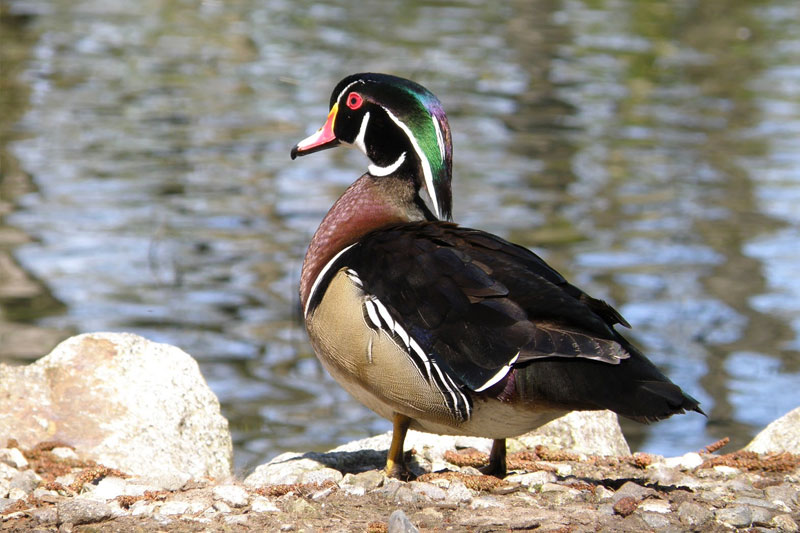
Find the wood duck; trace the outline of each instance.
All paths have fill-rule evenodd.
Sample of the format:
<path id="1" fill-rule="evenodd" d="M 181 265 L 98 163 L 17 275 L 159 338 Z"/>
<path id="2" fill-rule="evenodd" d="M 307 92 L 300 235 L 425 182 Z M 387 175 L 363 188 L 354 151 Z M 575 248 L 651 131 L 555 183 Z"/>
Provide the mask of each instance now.
<path id="1" fill-rule="evenodd" d="M 663 375 L 640 351 L 614 329 L 615 324 L 630 326 L 615 309 L 572 285 L 534 253 L 488 232 L 461 227 L 451 222 L 451 132 L 439 99 L 415 82 L 385 74 L 363 73 L 346 77 L 333 89 L 327 121 L 317 132 L 295 145 L 291 152 L 292 159 L 342 144 L 357 147 L 371 160 L 368 170 L 338 198 L 314 234 L 301 269 L 300 298 L 310 341 L 323 366 L 353 396 L 381 416 L 393 421 L 393 436 L 386 463 L 386 474 L 396 477 L 407 476 L 402 444 L 409 428 L 435 433 L 479 436 L 494 439 L 487 472 L 502 477 L 506 474 L 505 438 L 521 435 L 573 410 L 609 410 L 645 423 L 690 410 L 702 413 L 697 401 Z"/>

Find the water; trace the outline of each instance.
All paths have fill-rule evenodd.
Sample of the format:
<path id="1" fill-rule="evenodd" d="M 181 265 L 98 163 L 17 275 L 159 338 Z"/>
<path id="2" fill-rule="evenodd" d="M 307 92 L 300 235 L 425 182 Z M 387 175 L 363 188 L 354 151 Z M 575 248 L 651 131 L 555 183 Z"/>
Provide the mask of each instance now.
<path id="1" fill-rule="evenodd" d="M 631 336 L 659 366 L 702 403 L 710 418 L 690 414 L 651 426 L 623 424 L 633 449 L 677 455 L 730 435 L 733 448 L 744 445 L 766 423 L 800 404 L 800 283 L 796 280 L 800 251 L 800 44 L 795 28 L 800 9 L 792 0 L 763 1 L 720 6 L 710 2 L 550 1 L 491 3 L 460 1 L 386 3 L 241 0 L 236 2 L 0 0 L 0 360 L 25 364 L 71 334 L 103 330 L 130 331 L 179 346 L 195 356 L 233 427 L 237 470 L 245 470 L 286 450 L 319 450 L 389 429 L 389 424 L 350 399 L 323 371 L 310 350 L 299 317 L 296 289 L 302 257 L 316 225 L 343 188 L 363 171 L 367 162 L 355 151 L 338 150 L 291 162 L 287 154 L 294 143 L 321 125 L 333 85 L 347 73 L 370 70 L 393 72 L 422 82 L 443 100 L 453 129 L 456 221 L 494 232 L 537 250 L 581 288 L 614 303 L 634 326 Z"/>

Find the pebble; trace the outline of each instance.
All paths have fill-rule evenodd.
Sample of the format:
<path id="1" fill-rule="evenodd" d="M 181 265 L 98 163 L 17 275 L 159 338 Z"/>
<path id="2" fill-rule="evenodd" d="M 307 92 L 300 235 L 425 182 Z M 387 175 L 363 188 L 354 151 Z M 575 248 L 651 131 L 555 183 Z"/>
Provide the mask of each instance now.
<path id="1" fill-rule="evenodd" d="M 611 490 L 602 485 L 595 486 L 594 494 L 597 501 L 601 502 L 611 500 L 615 492 Z"/>
<path id="2" fill-rule="evenodd" d="M 213 509 L 221 513 L 230 513 L 232 510 L 230 506 L 226 503 L 223 501 L 216 501 L 213 505 Z"/>
<path id="3" fill-rule="evenodd" d="M 663 500 L 653 499 L 649 499 L 640 503 L 637 509 L 643 512 L 652 512 L 666 514 L 672 511 L 669 501 Z"/>
<path id="4" fill-rule="evenodd" d="M 8 499 L 10 498 L 0 497 L 0 512 L 3 512 L 6 508 L 11 506 L 14 502 L 14 500 Z"/>
<path id="5" fill-rule="evenodd" d="M 716 510 L 714 514 L 717 521 L 725 525 L 736 527 L 744 527 L 750 525 L 752 522 L 753 513 L 750 507 L 741 505 L 734 506 Z"/>
<path id="6" fill-rule="evenodd" d="M 718 465 L 713 467 L 713 470 L 718 473 L 728 477 L 732 477 L 737 475 L 740 473 L 739 469 L 725 465 Z"/>
<path id="7" fill-rule="evenodd" d="M 15 487 L 16 488 L 11 488 L 8 492 L 8 499 L 15 501 L 26 499 L 29 493 L 23 489 Z"/>
<path id="8" fill-rule="evenodd" d="M 311 495 L 311 501 L 318 501 L 322 500 L 326 498 L 336 490 L 336 486 L 331 486 L 317 491 Z"/>
<path id="9" fill-rule="evenodd" d="M 33 470 L 25 470 L 18 473 L 11 478 L 10 486 L 10 490 L 17 488 L 23 490 L 26 494 L 32 492 L 38 485 L 42 478 L 36 474 Z"/>
<path id="10" fill-rule="evenodd" d="M 464 503 L 465 504 L 470 503 L 474 497 L 472 491 L 465 486 L 464 483 L 458 480 L 454 480 L 447 489 L 446 498 L 447 502 L 452 502 L 458 504 Z"/>
<path id="11" fill-rule="evenodd" d="M 2 448 L 0 451 L 0 461 L 16 469 L 22 469 L 28 467 L 28 462 L 27 460 L 18 448 Z"/>
<path id="12" fill-rule="evenodd" d="M 640 501 L 651 496 L 656 496 L 657 492 L 652 489 L 641 486 L 632 481 L 628 481 L 622 485 L 619 490 L 618 489 L 612 498 L 613 503 L 617 503 L 620 499 L 630 497 L 637 501 Z"/>
<path id="13" fill-rule="evenodd" d="M 395 502 L 403 504 L 415 504 L 419 502 L 425 497 L 419 493 L 415 492 L 409 487 L 405 486 L 401 486 L 394 492 L 393 499 Z"/>
<path id="14" fill-rule="evenodd" d="M 671 524 L 669 518 L 660 512 L 644 512 L 640 514 L 640 516 L 646 524 L 652 528 L 657 531 L 662 531 Z"/>
<path id="15" fill-rule="evenodd" d="M 683 470 L 691 470 L 701 465 L 704 461 L 700 454 L 695 452 L 691 452 L 678 457 L 667 458 L 663 460 L 663 464 L 670 468 L 679 468 Z"/>
<path id="16" fill-rule="evenodd" d="M 249 496 L 247 492 L 243 487 L 236 485 L 220 485 L 213 488 L 213 494 L 216 499 L 223 501 L 233 507 L 242 507 L 248 504 L 249 500 Z"/>
<path id="17" fill-rule="evenodd" d="M 517 483 L 526 487 L 538 488 L 547 483 L 554 483 L 557 481 L 557 477 L 554 473 L 545 471 L 538 471 L 529 473 L 509 475 L 504 480 L 510 483 Z"/>
<path id="18" fill-rule="evenodd" d="M 503 507 L 503 503 L 500 502 L 496 497 L 486 496 L 481 496 L 483 497 L 474 498 L 470 504 L 469 503 L 469 508 L 474 510 L 481 509 Z"/>
<path id="19" fill-rule="evenodd" d="M 800 529 L 798 525 L 790 515 L 786 514 L 781 514 L 773 517 L 769 524 L 773 526 L 783 533 L 797 533 Z"/>
<path id="20" fill-rule="evenodd" d="M 31 516 L 38 522 L 41 524 L 55 524 L 58 520 L 58 515 L 56 507 L 52 506 L 48 506 L 46 507 L 38 508 L 30 512 Z"/>
<path id="21" fill-rule="evenodd" d="M 155 504 L 144 500 L 141 500 L 134 502 L 130 509 L 131 516 L 152 516 L 155 508 Z"/>
<path id="22" fill-rule="evenodd" d="M 345 475 L 340 484 L 341 488 L 349 493 L 354 490 L 357 490 L 363 494 L 379 488 L 384 484 L 385 476 L 382 472 L 375 470 L 371 470 L 362 473 Z"/>
<path id="23" fill-rule="evenodd" d="M 169 516 L 170 515 L 179 515 L 186 514 L 190 510 L 190 506 L 189 502 L 181 501 L 176 501 L 172 500 L 174 501 L 169 501 L 160 506 L 158 510 L 158 514 Z"/>
<path id="24" fill-rule="evenodd" d="M 785 511 L 787 511 L 776 502 L 781 502 L 785 508 L 791 505 L 796 505 L 800 504 L 800 490 L 795 486 L 793 486 L 788 483 L 781 483 L 783 484 L 767 487 L 764 491 L 766 498 Z"/>
<path id="25" fill-rule="evenodd" d="M 391 514 L 388 521 L 388 533 L 418 533 L 419 531 L 410 521 L 403 511 L 398 509 Z"/>
<path id="26" fill-rule="evenodd" d="M 72 448 L 66 447 L 56 447 L 51 450 L 51 453 L 60 459 L 65 460 L 75 460 L 79 459 L 78 455 Z"/>
<path id="27" fill-rule="evenodd" d="M 58 522 L 62 524 L 69 523 L 76 525 L 98 522 L 111 517 L 113 513 L 110 506 L 102 502 L 85 498 L 72 498 L 58 503 L 56 507 L 57 511 Z"/>
<path id="28" fill-rule="evenodd" d="M 430 483 L 413 481 L 408 484 L 409 487 L 414 493 L 419 494 L 429 500 L 438 501 L 446 500 L 447 493 L 444 489 Z"/>
<path id="29" fill-rule="evenodd" d="M 247 523 L 248 517 L 245 515 L 230 515 L 223 518 L 225 522 L 230 525 L 243 525 Z"/>
<path id="30" fill-rule="evenodd" d="M 280 512 L 280 509 L 276 506 L 274 502 L 267 498 L 263 496 L 257 495 L 252 499 L 251 504 L 251 511 L 257 513 Z"/>
<path id="31" fill-rule="evenodd" d="M 125 479 L 114 476 L 109 476 L 100 480 L 96 486 L 89 484 L 85 485 L 92 488 L 91 493 L 95 499 L 112 500 L 121 495 L 126 493 L 127 484 Z"/>

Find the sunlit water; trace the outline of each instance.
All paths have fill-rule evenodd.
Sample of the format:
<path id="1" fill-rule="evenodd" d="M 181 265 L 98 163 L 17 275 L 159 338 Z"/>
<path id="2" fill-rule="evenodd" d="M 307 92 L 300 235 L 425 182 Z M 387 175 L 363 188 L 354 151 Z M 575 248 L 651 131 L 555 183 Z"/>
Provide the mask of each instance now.
<path id="1" fill-rule="evenodd" d="M 345 74 L 369 69 L 415 78 L 440 96 L 449 115 L 455 147 L 455 218 L 463 224 L 492 231 L 535 249 L 579 286 L 614 303 L 634 326 L 631 336 L 662 369 L 702 403 L 710 418 L 692 414 L 647 427 L 624 424 L 633 449 L 671 455 L 691 451 L 729 435 L 737 448 L 771 420 L 800 404 L 800 281 L 800 44 L 795 27 L 800 7 L 790 0 L 718 6 L 712 2 L 413 2 L 393 3 L 279 1 L 202 2 L 21 1 L 2 3 L 0 91 L 0 272 L 16 272 L 0 282 L 0 358 L 21 363 L 72 333 L 106 330 L 128 331 L 180 346 L 197 358 L 234 429 L 237 469 L 244 470 L 285 450 L 318 450 L 389 429 L 389 425 L 348 397 L 321 368 L 310 349 L 298 313 L 296 292 L 302 255 L 319 220 L 345 186 L 362 173 L 367 161 L 355 151 L 333 151 L 290 162 L 289 147 L 323 123 L 331 89 Z"/>

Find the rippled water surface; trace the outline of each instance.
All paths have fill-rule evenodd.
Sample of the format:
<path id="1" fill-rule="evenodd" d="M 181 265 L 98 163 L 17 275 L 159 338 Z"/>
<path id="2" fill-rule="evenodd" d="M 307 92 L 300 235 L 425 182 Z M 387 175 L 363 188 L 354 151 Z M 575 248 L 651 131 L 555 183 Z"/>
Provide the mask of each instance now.
<path id="1" fill-rule="evenodd" d="M 290 162 L 289 147 L 323 123 L 332 86 L 346 74 L 371 69 L 415 78 L 439 96 L 449 114 L 455 147 L 455 218 L 463 224 L 490 230 L 536 250 L 580 287 L 615 304 L 634 326 L 631 335 L 656 363 L 702 403 L 710 418 L 689 414 L 650 427 L 624 424 L 633 449 L 672 455 L 695 450 L 726 435 L 741 447 L 766 423 L 800 404 L 800 101 L 800 6 L 793 0 L 741 2 L 561 1 L 364 3 L 287 0 L 234 1 L 0 0 L 0 360 L 25 363 L 73 333 L 103 330 L 131 331 L 180 346 L 197 358 L 234 429 L 237 469 L 244 470 L 285 450 L 319 450 L 391 427 L 348 397 L 315 361 L 300 321 L 296 293 L 301 259 L 317 223 L 345 186 L 363 172 L 367 161 L 355 151 L 337 150 Z"/>

